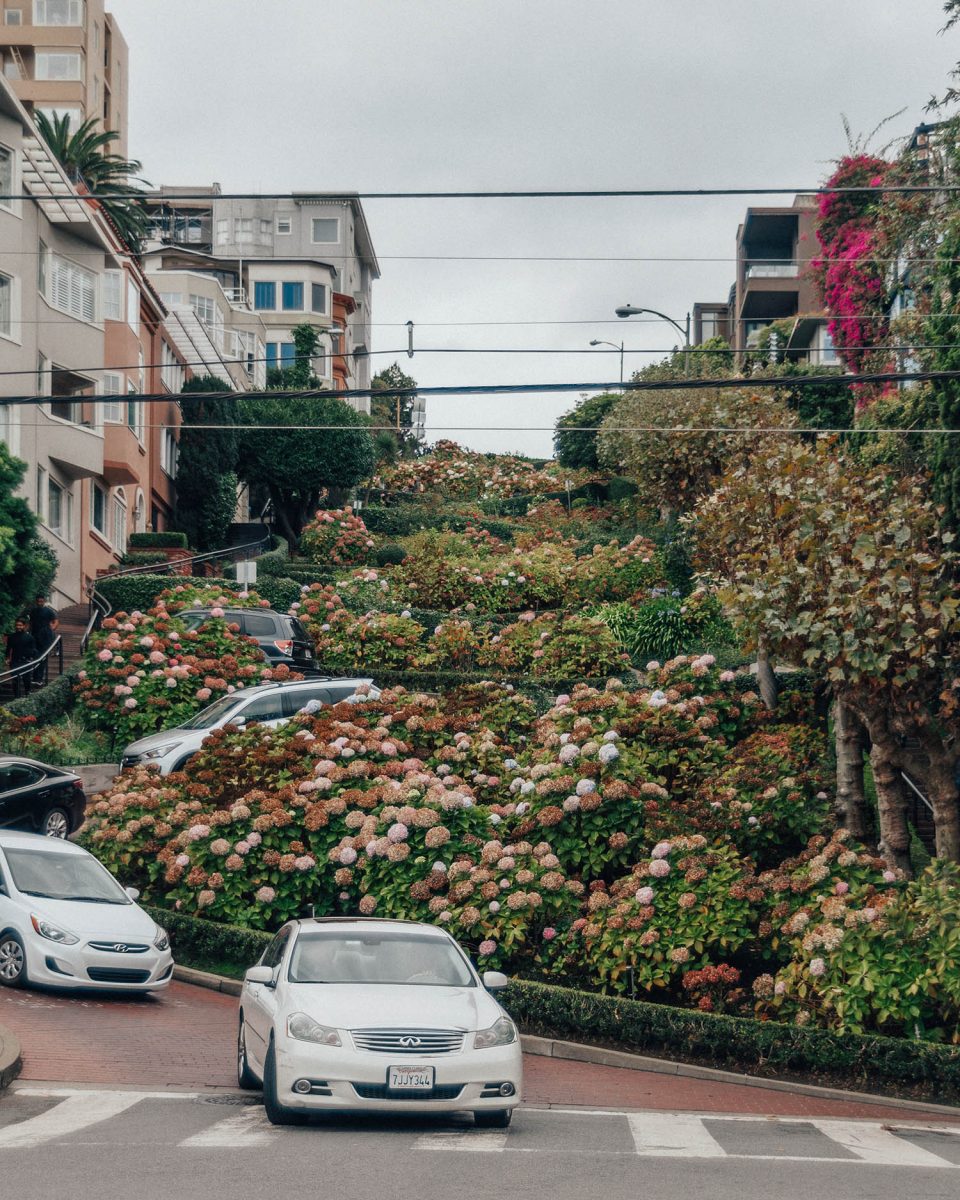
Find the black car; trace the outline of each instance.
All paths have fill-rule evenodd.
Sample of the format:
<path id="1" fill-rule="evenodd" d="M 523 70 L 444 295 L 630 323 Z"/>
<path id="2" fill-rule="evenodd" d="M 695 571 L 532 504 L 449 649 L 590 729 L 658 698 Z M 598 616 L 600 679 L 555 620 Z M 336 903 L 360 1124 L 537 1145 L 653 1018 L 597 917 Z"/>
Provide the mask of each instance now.
<path id="1" fill-rule="evenodd" d="M 228 624 L 238 624 L 242 634 L 256 641 L 267 659 L 274 665 L 284 664 L 297 671 L 311 674 L 317 671 L 315 647 L 307 631 L 297 618 L 268 609 L 258 608 L 223 608 L 224 618 Z M 195 629 L 210 618 L 210 609 L 191 609 L 176 613 L 175 617 L 189 629 Z"/>
<path id="2" fill-rule="evenodd" d="M 30 759 L 0 754 L 0 827 L 15 826 L 52 837 L 65 838 L 77 830 L 83 822 L 86 804 L 86 797 L 78 776 L 67 770 Z"/>

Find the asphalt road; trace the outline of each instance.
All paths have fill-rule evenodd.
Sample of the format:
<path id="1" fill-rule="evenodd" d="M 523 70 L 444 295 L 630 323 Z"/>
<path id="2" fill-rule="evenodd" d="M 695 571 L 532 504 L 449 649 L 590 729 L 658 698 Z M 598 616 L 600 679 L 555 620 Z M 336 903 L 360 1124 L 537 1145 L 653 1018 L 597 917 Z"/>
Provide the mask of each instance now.
<path id="1" fill-rule="evenodd" d="M 910 1121 L 887 1126 L 875 1121 L 770 1119 L 685 1113 L 609 1112 L 522 1108 L 508 1131 L 475 1131 L 468 1116 L 447 1119 L 327 1117 L 301 1129 L 269 1127 L 258 1102 L 239 1095 L 64 1087 L 19 1083 L 0 1099 L 0 1177 L 3 1197 L 42 1200 L 61 1195 L 77 1200 L 165 1200 L 172 1196 L 226 1195 L 232 1200 L 260 1200 L 265 1195 L 335 1195 L 340 1200 L 400 1197 L 404 1200 L 447 1200 L 451 1193 L 559 1200 L 637 1200 L 641 1196 L 682 1200 L 708 1189 L 712 1200 L 796 1200 L 797 1196 L 820 1195 L 833 1200 L 954 1200 L 960 1191 L 960 1131 Z"/>

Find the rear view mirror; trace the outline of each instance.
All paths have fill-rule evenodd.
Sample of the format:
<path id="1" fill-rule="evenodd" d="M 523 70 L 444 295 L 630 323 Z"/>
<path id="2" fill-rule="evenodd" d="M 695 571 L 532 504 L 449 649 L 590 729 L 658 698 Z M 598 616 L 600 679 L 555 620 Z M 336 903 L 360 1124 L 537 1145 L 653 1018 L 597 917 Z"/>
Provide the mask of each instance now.
<path id="1" fill-rule="evenodd" d="M 272 968 L 266 966 L 258 965 L 247 970 L 244 977 L 246 982 L 252 984 L 272 985 L 274 981 L 274 973 Z"/>
<path id="2" fill-rule="evenodd" d="M 483 974 L 482 980 L 484 987 L 491 992 L 502 990 L 509 986 L 509 981 L 506 975 L 500 972 L 494 971 L 488 971 Z"/>
<path id="3" fill-rule="evenodd" d="M 140 895 L 139 889 L 132 887 L 125 887 L 124 890 L 131 900 L 136 901 Z"/>

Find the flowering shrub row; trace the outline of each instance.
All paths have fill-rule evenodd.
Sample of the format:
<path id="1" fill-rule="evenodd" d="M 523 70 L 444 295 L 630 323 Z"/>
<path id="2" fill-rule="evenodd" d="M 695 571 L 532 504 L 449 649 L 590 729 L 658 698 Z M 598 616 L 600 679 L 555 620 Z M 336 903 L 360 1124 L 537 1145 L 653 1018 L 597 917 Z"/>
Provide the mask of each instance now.
<path id="1" fill-rule="evenodd" d="M 216 731 L 186 774 L 162 779 L 144 770 L 123 774 L 111 791 L 91 805 L 83 840 L 111 867 L 142 887 L 149 900 L 223 921 L 266 930 L 306 908 L 427 919 L 447 927 L 486 964 L 583 983 L 621 994 L 645 994 L 708 1010 L 759 1014 L 766 1018 L 957 1039 L 957 1008 L 952 986 L 938 988 L 935 980 L 958 976 L 957 922 L 945 875 L 908 887 L 842 832 L 829 832 L 824 741 L 808 727 L 772 725 L 755 696 L 706 656 L 650 664 L 644 683 L 633 691 L 613 682 L 603 692 L 579 686 L 536 720 L 528 702 L 493 684 L 438 698 L 395 691 L 375 700 L 299 716 L 283 728 Z M 889 955 L 897 955 L 896 983 L 877 985 Z"/>
<path id="2" fill-rule="evenodd" d="M 306 525 L 301 535 L 301 550 L 315 562 L 322 564 L 353 565 L 371 561 L 376 542 L 367 529 L 363 519 L 354 514 L 349 506 L 339 510 L 319 510 L 314 520 Z"/>

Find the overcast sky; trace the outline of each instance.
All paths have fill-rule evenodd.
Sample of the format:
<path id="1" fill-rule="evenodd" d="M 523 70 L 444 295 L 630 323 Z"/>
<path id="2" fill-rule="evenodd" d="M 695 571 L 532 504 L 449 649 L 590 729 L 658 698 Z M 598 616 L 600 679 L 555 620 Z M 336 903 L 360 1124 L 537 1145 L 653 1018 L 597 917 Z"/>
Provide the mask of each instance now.
<path id="1" fill-rule="evenodd" d="M 846 148 L 841 113 L 857 134 L 867 134 L 884 116 L 906 109 L 877 139 L 878 146 L 925 119 L 924 105 L 960 57 L 960 31 L 941 36 L 942 0 L 619 0 L 138 0 L 109 3 L 130 46 L 131 153 L 154 184 L 221 184 L 224 190 L 494 190 L 759 186 L 801 188 L 816 185 Z M 672 349 L 678 336 L 665 322 L 616 319 L 613 309 L 626 302 L 658 309 L 682 321 L 695 300 L 724 300 L 732 279 L 736 226 L 750 197 L 718 199 L 616 199 L 368 201 L 364 205 L 383 275 L 374 290 L 374 372 L 396 360 L 423 386 L 617 380 L 618 354 L 589 349 L 591 338 L 627 343 L 626 373 Z M 439 398 L 428 400 L 428 433 L 478 448 L 549 454 L 551 423 L 578 398 L 557 393 L 519 398 Z M 429 349 L 552 351 L 540 354 L 428 354 Z M 407 320 L 415 321 L 416 357 L 405 357 Z"/>

